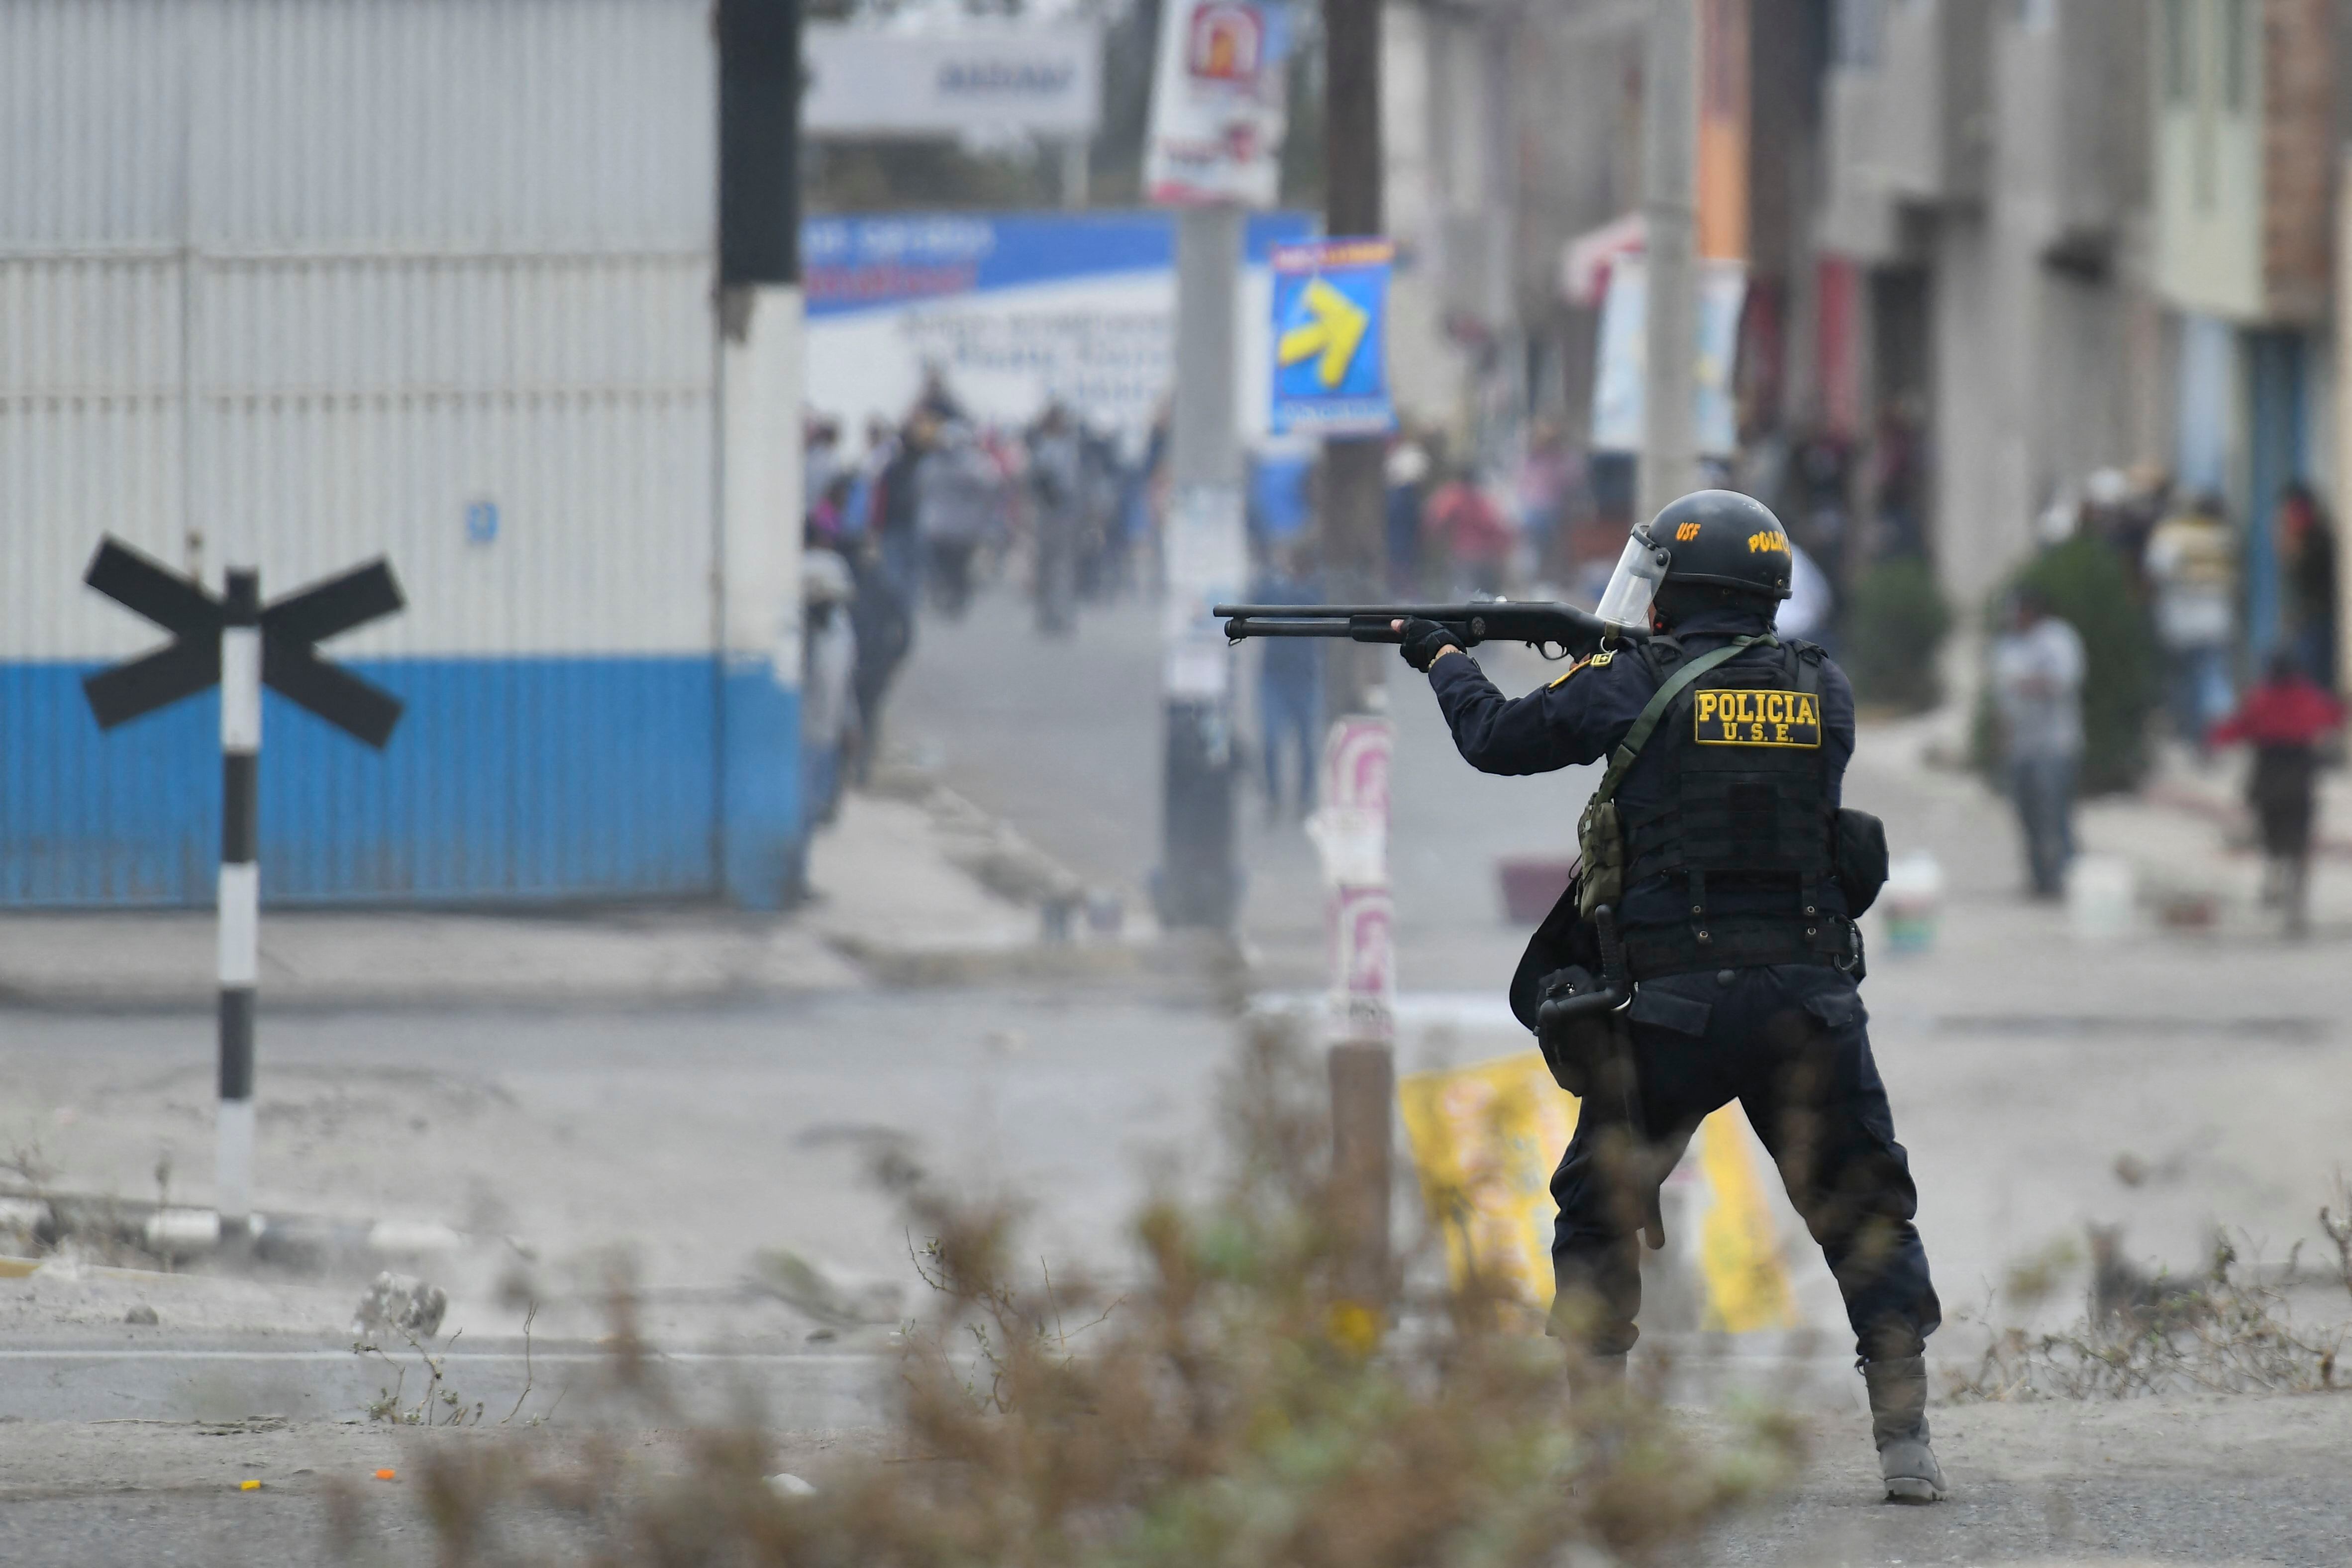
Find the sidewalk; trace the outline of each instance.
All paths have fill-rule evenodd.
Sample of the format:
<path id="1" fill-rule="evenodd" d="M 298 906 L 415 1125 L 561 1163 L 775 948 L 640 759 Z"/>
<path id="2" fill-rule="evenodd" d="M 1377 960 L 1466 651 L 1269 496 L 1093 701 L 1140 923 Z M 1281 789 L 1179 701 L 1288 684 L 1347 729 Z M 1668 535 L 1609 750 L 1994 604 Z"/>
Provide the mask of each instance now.
<path id="1" fill-rule="evenodd" d="M 260 934 L 260 987 L 267 1006 L 323 1008 L 480 1005 L 598 1007 L 709 1002 L 869 987 L 1131 972 L 1157 933 L 1129 915 L 1116 934 L 1091 934 L 1081 913 L 1068 940 L 1046 943 L 1041 906 L 1051 900 L 1084 901 L 1079 882 L 1012 832 L 950 792 L 911 780 L 900 787 L 916 799 L 853 794 L 812 845 L 809 901 L 784 916 L 758 916 L 709 905 L 493 911 L 266 909 Z M 0 1006 L 125 1012 L 211 1007 L 216 993 L 214 915 L 201 910 L 0 913 Z"/>
<path id="2" fill-rule="evenodd" d="M 2246 798 L 2246 784 L 2252 756 L 2245 747 L 2221 752 L 2210 765 L 2200 766 L 2185 747 L 2167 746 L 2160 753 L 2158 765 L 2139 794 L 2144 802 L 2209 821 L 2221 831 L 2231 849 L 2253 851 L 2257 829 Z M 2352 860 L 2352 770 L 2332 769 L 2320 772 L 2314 851 L 2319 859 Z"/>
<path id="3" fill-rule="evenodd" d="M 2095 797 L 2079 802 L 2075 824 L 2080 852 L 2128 861 L 2143 921 L 2150 926 L 2249 936 L 2275 934 L 2279 918 L 2258 900 L 2263 864 L 2242 785 L 2250 761 L 2242 750 L 2224 753 L 2210 768 L 2199 769 L 2185 751 L 2167 746 L 2147 783 L 2135 795 Z M 2006 815 L 2006 806 L 1982 781 L 1955 760 L 1965 755 L 1964 715 L 1947 710 L 1910 719 L 1869 724 L 1854 764 L 1854 779 L 1895 775 L 1942 799 L 1967 798 Z M 2352 934 L 2352 773 L 2323 773 L 2309 903 L 2315 935 Z M 2007 877 L 2011 845 L 1993 852 Z"/>

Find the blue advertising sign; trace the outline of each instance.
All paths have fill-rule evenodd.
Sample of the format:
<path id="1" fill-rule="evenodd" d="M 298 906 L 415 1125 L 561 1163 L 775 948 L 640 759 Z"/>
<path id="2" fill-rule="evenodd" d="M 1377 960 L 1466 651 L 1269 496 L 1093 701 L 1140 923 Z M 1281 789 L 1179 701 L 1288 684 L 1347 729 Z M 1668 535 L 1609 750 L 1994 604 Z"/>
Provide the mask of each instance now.
<path id="1" fill-rule="evenodd" d="M 1071 405 L 1092 428 L 1122 430 L 1140 441 L 1166 397 L 1173 376 L 1176 214 L 1098 212 L 1050 214 L 915 213 L 810 218 L 802 226 L 809 405 L 856 429 L 872 417 L 899 420 L 933 372 L 975 421 L 1009 426 L 1027 423 L 1055 396 Z M 1244 439 L 1263 438 L 1271 342 L 1261 293 L 1244 295 L 1258 300 L 1242 334 L 1234 390 L 1248 410 Z M 1316 226 L 1310 214 L 1288 211 L 1246 215 L 1241 256 L 1244 289 L 1268 289 L 1269 250 L 1311 237 Z"/>
<path id="2" fill-rule="evenodd" d="M 1394 414 L 1385 374 L 1385 305 L 1394 246 L 1381 238 L 1336 238 L 1271 248 L 1275 344 L 1271 422 L 1274 431 L 1336 435 L 1385 434 L 1394 427 Z"/>

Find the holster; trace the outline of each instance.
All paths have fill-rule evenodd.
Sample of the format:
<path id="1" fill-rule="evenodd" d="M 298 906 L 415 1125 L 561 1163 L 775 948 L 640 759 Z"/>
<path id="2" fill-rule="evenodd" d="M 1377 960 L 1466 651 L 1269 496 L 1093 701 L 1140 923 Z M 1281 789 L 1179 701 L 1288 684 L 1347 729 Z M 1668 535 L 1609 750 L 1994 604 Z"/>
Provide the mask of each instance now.
<path id="1" fill-rule="evenodd" d="M 1605 1013 L 1540 1025 L 1537 1031 L 1538 1045 L 1556 1082 L 1569 1093 L 1583 1100 L 1606 1066 L 1631 1049 L 1621 1013 Z M 1589 967 L 1578 963 L 1555 971 L 1544 978 L 1539 997 L 1545 1001 L 1592 994 L 1601 989 L 1601 979 Z"/>
<path id="2" fill-rule="evenodd" d="M 1640 1104 L 1635 1057 L 1625 1014 L 1622 1009 L 1540 1023 L 1536 1031 L 1539 1050 L 1557 1084 L 1580 1100 L 1580 1121 L 1589 1121 L 1603 1140 L 1604 1157 L 1612 1158 L 1632 1223 L 1645 1230 L 1652 1249 L 1664 1247 L 1664 1234 L 1658 1187 L 1665 1173 L 1653 1168 L 1643 1131 L 1634 1121 L 1634 1108 Z M 1603 977 L 1578 963 L 1554 971 L 1542 981 L 1543 1000 L 1589 994 L 1606 988 Z"/>

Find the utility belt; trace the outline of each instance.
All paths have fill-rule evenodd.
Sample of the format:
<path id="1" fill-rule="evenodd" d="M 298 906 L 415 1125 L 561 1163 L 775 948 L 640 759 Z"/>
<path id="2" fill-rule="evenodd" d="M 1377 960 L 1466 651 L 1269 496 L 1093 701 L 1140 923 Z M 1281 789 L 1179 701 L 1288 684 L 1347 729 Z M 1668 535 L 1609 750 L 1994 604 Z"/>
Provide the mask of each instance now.
<path id="1" fill-rule="evenodd" d="M 1636 982 L 1696 972 L 1780 964 L 1824 965 L 1848 972 L 1859 983 L 1864 973 L 1862 941 L 1856 922 L 1842 918 L 1825 919 L 1810 928 L 1782 916 L 1711 918 L 1704 937 L 1688 923 L 1630 930 L 1622 939 L 1628 970 Z"/>

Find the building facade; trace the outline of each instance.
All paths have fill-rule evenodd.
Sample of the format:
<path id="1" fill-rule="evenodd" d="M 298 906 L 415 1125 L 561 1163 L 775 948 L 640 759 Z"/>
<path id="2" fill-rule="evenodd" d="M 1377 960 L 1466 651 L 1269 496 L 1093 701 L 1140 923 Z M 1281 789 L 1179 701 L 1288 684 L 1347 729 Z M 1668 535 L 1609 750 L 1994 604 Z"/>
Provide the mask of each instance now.
<path id="1" fill-rule="evenodd" d="M 2352 132 L 2341 64 L 2352 5 L 2323 0 L 1703 0 L 1702 111 L 1725 98 L 1721 61 L 1743 58 L 1746 303 L 1738 360 L 1743 453 L 1734 475 L 1789 510 L 1802 540 L 1843 580 L 1889 551 L 1925 554 L 1970 626 L 1974 610 L 2105 471 L 2222 500 L 2245 541 L 2245 652 L 2254 658 L 2282 634 L 2284 585 L 2273 520 L 2280 494 L 2299 480 L 2325 498 L 2345 479 L 2336 458 L 2342 151 Z M 1511 308 L 1521 346 L 1499 369 L 1526 416 L 1586 426 L 1598 313 L 1563 262 L 1638 211 L 1644 5 L 1577 0 L 1553 7 L 1416 6 L 1409 38 L 1475 33 L 1504 68 L 1482 80 L 1504 83 L 1498 174 L 1391 153 L 1392 179 L 1420 191 L 1391 201 L 1442 247 L 1441 205 L 1466 210 L 1487 184 L 1510 193 Z M 1391 106 L 1391 134 L 1416 149 L 1436 145 L 1427 91 Z M 1447 285 L 1496 298 L 1481 268 Z"/>
<path id="2" fill-rule="evenodd" d="M 272 697 L 264 725 L 260 865 L 268 897 L 293 900 L 497 901 L 724 894 L 752 907 L 784 902 L 797 880 L 798 480 L 797 465 L 797 297 L 751 333 L 762 359 L 720 331 L 717 273 L 717 52 L 700 0 L 432 1 L 0 0 L 0 54 L 12 73 L 11 135 L 0 144 L 0 904 L 207 903 L 218 849 L 217 703 L 206 696 L 100 735 L 80 698 L 81 676 L 153 643 L 155 630 L 79 584 L 84 563 L 108 533 L 216 588 L 225 567 L 258 567 L 267 597 L 382 555 L 405 587 L 406 611 L 327 649 L 404 699 L 406 717 L 379 756 Z"/>
<path id="3" fill-rule="evenodd" d="M 2336 471 L 2335 238 L 2343 95 L 2336 83 L 2338 7 L 2327 0 L 2160 0 L 2149 54 L 2155 160 L 2153 281 L 2177 331 L 2174 464 L 2184 487 L 2221 496 L 2242 526 L 2246 646 L 2257 654 L 2278 643 L 2284 628 L 2287 563 L 2282 560 L 2275 518 L 2282 493 L 2297 481 L 2324 490 Z"/>

